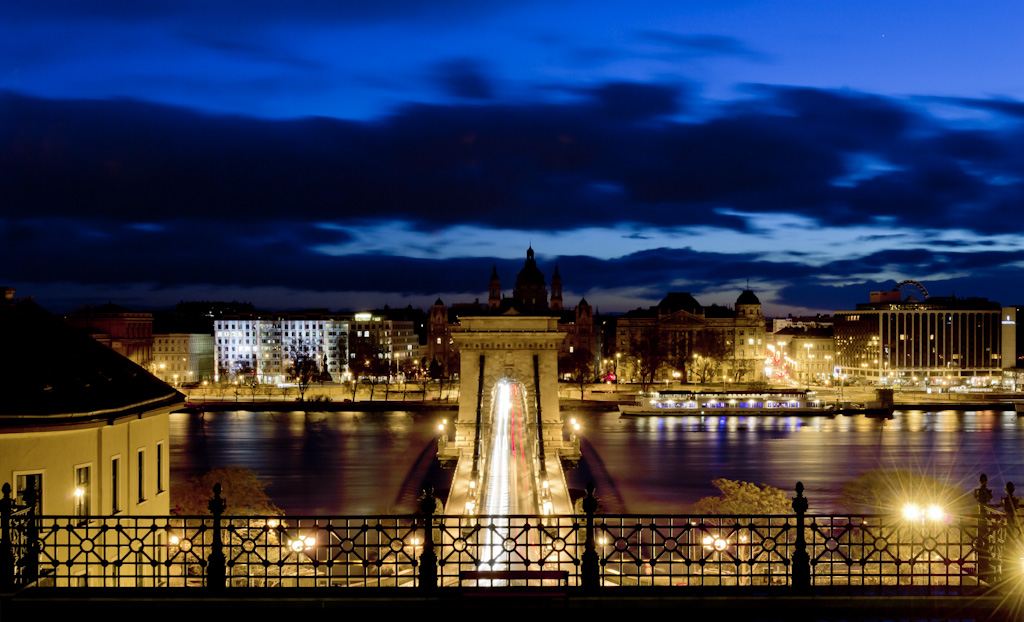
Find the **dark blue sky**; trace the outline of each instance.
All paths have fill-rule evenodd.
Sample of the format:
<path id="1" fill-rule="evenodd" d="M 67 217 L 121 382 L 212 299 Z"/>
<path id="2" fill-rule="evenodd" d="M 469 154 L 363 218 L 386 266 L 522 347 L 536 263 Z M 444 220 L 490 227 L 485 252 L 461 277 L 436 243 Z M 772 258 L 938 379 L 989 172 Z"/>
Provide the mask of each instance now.
<path id="1" fill-rule="evenodd" d="M 0 5 L 0 280 L 57 312 L 108 299 L 141 309 L 192 299 L 242 299 L 270 308 L 405 306 L 483 297 L 495 263 L 508 289 L 531 241 L 547 275 L 558 262 L 568 300 L 584 295 L 604 312 L 651 304 L 669 291 L 692 291 L 702 303 L 731 303 L 748 281 L 771 313 L 846 309 L 902 279 L 919 279 L 934 295 L 976 295 L 1022 305 L 1024 162 L 1023 8 L 1015 2 L 652 2 L 386 2 L 101 0 L 94 2 L 10 2 Z"/>

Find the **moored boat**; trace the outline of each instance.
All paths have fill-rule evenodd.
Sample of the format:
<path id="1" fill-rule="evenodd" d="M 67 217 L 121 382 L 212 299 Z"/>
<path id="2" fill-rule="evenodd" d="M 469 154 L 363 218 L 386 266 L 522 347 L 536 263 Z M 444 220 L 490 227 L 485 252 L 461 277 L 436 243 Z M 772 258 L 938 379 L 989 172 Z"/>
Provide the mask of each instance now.
<path id="1" fill-rule="evenodd" d="M 766 415 L 833 415 L 834 406 L 817 396 L 815 392 L 790 389 L 769 390 L 693 391 L 667 391 L 639 394 L 634 404 L 623 404 L 618 407 L 622 415 L 639 416 L 655 415 L 660 416 L 685 415 L 745 415 L 749 416 Z"/>

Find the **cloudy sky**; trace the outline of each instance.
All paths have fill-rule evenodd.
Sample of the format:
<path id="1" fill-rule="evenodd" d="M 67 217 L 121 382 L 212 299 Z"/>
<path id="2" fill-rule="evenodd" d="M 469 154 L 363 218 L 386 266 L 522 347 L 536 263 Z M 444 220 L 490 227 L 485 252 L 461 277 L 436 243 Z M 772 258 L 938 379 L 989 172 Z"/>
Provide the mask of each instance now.
<path id="1" fill-rule="evenodd" d="M 248 300 L 264 308 L 418 306 L 484 297 L 493 264 L 509 290 L 531 242 L 546 275 L 559 265 L 569 303 L 584 295 L 604 313 L 653 304 L 669 291 L 690 291 L 703 303 L 732 303 L 748 282 L 772 314 L 845 310 L 904 279 L 920 280 L 933 295 L 985 296 L 1007 304 L 1024 304 L 1020 286 L 1024 269 L 1024 4 L 1007 0 L 978 3 L 926 0 L 575 2 L 245 0 L 12 0 L 0 6 L 0 281 L 59 313 L 91 301 L 154 309 L 184 300 Z"/>

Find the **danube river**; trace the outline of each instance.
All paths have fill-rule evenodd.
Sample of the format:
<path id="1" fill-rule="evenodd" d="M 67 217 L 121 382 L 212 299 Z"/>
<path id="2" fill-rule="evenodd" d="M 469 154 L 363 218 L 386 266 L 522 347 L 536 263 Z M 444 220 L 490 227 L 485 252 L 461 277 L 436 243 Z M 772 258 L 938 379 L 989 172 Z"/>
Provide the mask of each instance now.
<path id="1" fill-rule="evenodd" d="M 899 411 L 888 421 L 860 417 L 665 417 L 621 418 L 617 412 L 569 412 L 565 415 L 580 420 L 584 459 L 568 476 L 571 488 L 583 488 L 587 481 L 594 481 L 606 512 L 683 513 L 700 497 L 718 494 L 710 481 L 723 478 L 769 484 L 791 491 L 796 481 L 804 482 L 812 513 L 837 512 L 840 486 L 858 474 L 876 468 L 912 470 L 931 475 L 970 490 L 984 471 L 997 495 L 1007 480 L 1024 484 L 1024 422 L 1012 411 Z M 254 470 L 268 483 L 268 494 L 288 515 L 390 513 L 412 512 L 421 482 L 428 481 L 441 490 L 447 487 L 447 475 L 435 461 L 437 423 L 454 412 L 400 412 L 258 413 L 243 411 L 197 415 L 171 414 L 170 433 L 172 486 L 215 467 L 238 465 Z"/>

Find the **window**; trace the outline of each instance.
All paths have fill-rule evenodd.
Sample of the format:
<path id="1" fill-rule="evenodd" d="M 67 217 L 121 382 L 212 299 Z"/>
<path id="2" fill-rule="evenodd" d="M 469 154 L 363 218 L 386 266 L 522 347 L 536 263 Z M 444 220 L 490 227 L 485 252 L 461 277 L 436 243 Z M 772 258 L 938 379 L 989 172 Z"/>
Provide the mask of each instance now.
<path id="1" fill-rule="evenodd" d="M 75 467 L 75 475 L 74 480 L 75 484 L 74 495 L 74 514 L 77 516 L 88 516 L 90 513 L 90 465 Z"/>
<path id="2" fill-rule="evenodd" d="M 157 494 L 164 492 L 163 467 L 163 454 L 164 446 L 162 442 L 159 442 L 156 447 L 156 470 L 157 490 Z"/>
<path id="3" fill-rule="evenodd" d="M 139 449 L 137 453 L 137 465 L 138 475 L 137 479 L 138 483 L 138 503 L 142 503 L 146 500 L 145 493 L 145 449 Z"/>
<path id="4" fill-rule="evenodd" d="M 42 472 L 17 474 L 16 477 L 16 494 L 15 503 L 20 506 L 24 506 L 29 505 L 29 497 L 32 497 L 32 503 L 38 516 L 42 513 Z"/>
<path id="5" fill-rule="evenodd" d="M 119 457 L 111 457 L 111 513 L 115 514 L 121 511 L 120 481 L 119 464 Z"/>

